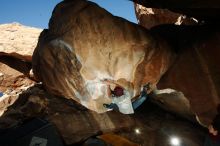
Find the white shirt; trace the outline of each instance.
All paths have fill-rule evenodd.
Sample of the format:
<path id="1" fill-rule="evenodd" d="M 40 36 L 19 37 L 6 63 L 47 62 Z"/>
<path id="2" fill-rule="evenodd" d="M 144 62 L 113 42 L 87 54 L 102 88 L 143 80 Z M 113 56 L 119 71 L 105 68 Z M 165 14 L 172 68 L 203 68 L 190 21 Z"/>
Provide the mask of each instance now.
<path id="1" fill-rule="evenodd" d="M 128 91 L 125 90 L 123 91 L 124 93 L 125 94 L 119 97 L 112 97 L 113 99 L 112 98 L 112 103 L 114 103 L 119 107 L 119 111 L 124 114 L 133 114 L 134 112 L 132 104 L 130 95 Z"/>

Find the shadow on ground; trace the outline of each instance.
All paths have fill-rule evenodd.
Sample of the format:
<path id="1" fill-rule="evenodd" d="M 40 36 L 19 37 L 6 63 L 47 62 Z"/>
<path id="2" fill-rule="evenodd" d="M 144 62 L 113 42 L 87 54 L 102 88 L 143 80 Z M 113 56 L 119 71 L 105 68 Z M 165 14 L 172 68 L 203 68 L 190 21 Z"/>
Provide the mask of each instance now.
<path id="1" fill-rule="evenodd" d="M 13 105 L 9 107 L 5 113 L 0 117 L 0 128 L 3 129 L 15 126 L 25 122 L 26 120 L 37 117 L 45 119 L 54 124 L 59 134 L 67 145 L 80 145 L 89 137 L 105 133 L 113 133 L 126 138 L 131 141 L 144 146 L 170 146 L 170 138 L 174 136 L 179 137 L 182 142 L 182 146 L 201 146 L 203 142 L 206 130 L 197 124 L 163 110 L 149 100 L 147 101 L 138 108 L 133 115 L 126 115 L 116 112 L 109 112 L 102 114 L 98 114 L 95 112 L 88 110 L 71 100 L 54 96 L 46 92 L 41 85 L 35 85 L 22 93 Z"/>

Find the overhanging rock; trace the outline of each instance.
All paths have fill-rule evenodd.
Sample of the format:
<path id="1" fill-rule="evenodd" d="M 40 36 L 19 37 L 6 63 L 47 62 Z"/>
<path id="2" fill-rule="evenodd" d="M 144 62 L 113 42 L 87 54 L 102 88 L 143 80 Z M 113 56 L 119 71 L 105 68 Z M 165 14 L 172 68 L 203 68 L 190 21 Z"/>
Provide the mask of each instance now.
<path id="1" fill-rule="evenodd" d="M 54 10 L 49 23 L 49 29 L 42 32 L 36 49 L 33 55 L 33 69 L 35 76 L 38 80 L 42 81 L 47 90 L 51 93 L 73 99 L 86 107 L 100 113 L 107 111 L 103 106 L 104 103 L 111 103 L 112 99 L 108 97 L 107 92 L 108 85 L 102 80 L 107 80 L 116 85 L 118 84 L 130 93 L 130 99 L 139 95 L 142 86 L 150 82 L 153 86 L 158 82 L 160 78 L 166 71 L 172 62 L 172 59 L 174 55 L 165 42 L 159 38 L 150 34 L 146 29 L 135 24 L 131 23 L 126 20 L 112 15 L 97 5 L 91 2 L 81 0 L 79 1 L 64 1 L 57 5 Z"/>

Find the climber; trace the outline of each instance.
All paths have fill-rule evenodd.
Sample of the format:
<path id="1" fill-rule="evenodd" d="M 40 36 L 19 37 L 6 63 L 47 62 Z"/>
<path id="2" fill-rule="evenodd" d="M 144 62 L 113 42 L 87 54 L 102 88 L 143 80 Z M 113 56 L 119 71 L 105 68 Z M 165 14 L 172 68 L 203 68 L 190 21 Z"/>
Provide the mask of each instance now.
<path id="1" fill-rule="evenodd" d="M 211 125 L 209 125 L 208 130 L 209 130 L 209 134 L 206 136 L 204 146 L 220 146 L 220 106 L 218 106 L 218 113 L 214 119 Z"/>
<path id="2" fill-rule="evenodd" d="M 149 91 L 150 87 L 150 83 L 146 83 L 148 84 L 144 85 L 140 95 L 139 98 L 132 102 L 132 105 L 134 110 L 138 108 L 148 97 L 148 95 L 147 91 Z"/>
<path id="3" fill-rule="evenodd" d="M 3 95 L 2 91 L 1 93 L 0 91 L 0 97 L 4 96 Z"/>
<path id="4" fill-rule="evenodd" d="M 139 98 L 132 102 L 131 103 L 131 98 L 129 92 L 121 87 L 117 85 L 112 92 L 109 84 L 108 86 L 108 94 L 111 98 L 112 96 L 112 103 L 108 104 L 103 104 L 104 107 L 111 110 L 120 111 L 121 113 L 128 114 L 134 113 L 134 110 L 138 108 L 147 98 L 147 92 L 150 86 L 150 83 L 148 83 L 148 84 L 144 86 L 139 97 Z"/>
<path id="5" fill-rule="evenodd" d="M 112 103 L 108 104 L 103 104 L 104 107 L 108 109 L 112 109 L 116 111 L 119 111 L 124 114 L 130 114 L 134 113 L 131 101 L 131 98 L 129 92 L 121 87 L 120 86 L 116 86 L 113 91 L 111 91 L 110 86 L 109 84 L 108 90 L 110 90 L 110 94 L 108 93 L 112 99 Z"/>

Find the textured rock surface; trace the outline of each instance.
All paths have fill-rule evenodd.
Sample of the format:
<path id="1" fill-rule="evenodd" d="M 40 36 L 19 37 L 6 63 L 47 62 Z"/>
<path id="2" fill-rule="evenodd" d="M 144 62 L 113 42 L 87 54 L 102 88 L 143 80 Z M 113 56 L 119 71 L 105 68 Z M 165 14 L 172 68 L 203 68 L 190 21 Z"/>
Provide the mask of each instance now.
<path id="1" fill-rule="evenodd" d="M 157 33 L 168 40 L 177 51 L 179 55 L 175 63 L 167 74 L 162 79 L 158 85 L 159 89 L 163 89 L 169 87 L 181 92 L 173 92 L 170 94 L 165 93 L 168 98 L 164 99 L 164 95 L 155 98 L 169 110 L 176 108 L 178 113 L 186 115 L 192 111 L 198 115 L 202 123 L 209 124 L 211 120 L 216 114 L 216 107 L 219 102 L 219 61 L 219 31 L 207 29 L 203 34 L 200 29 L 180 29 L 179 33 L 174 33 L 176 29 L 166 29 L 165 34 L 159 28 L 155 28 L 150 33 L 147 31 L 122 19 L 114 17 L 110 14 L 92 5 L 88 5 L 82 1 L 66 1 L 59 5 L 53 14 L 50 24 L 50 29 L 42 32 L 40 41 L 36 50 L 34 60 L 35 74 L 37 78 L 44 82 L 45 87 L 52 93 L 74 99 L 89 108 L 99 112 L 103 112 L 102 103 L 106 101 L 110 102 L 109 99 L 104 99 L 105 95 L 99 95 L 100 92 L 104 93 L 107 87 L 103 80 L 107 79 L 115 84 L 119 84 L 131 92 L 133 96 L 139 95 L 140 87 L 149 82 L 155 85 L 170 65 L 172 54 L 165 43 L 158 38 L 149 34 L 153 33 Z M 77 144 L 89 137 L 95 135 L 100 132 L 113 132 L 130 140 L 141 145 L 148 146 L 169 146 L 169 138 L 174 135 L 180 137 L 183 141 L 182 145 L 193 146 L 202 146 L 204 138 L 204 130 L 198 125 L 166 112 L 146 101 L 133 115 L 125 115 L 115 112 L 110 112 L 101 114 L 85 109 L 73 101 L 54 96 L 48 93 L 39 85 L 29 88 L 33 82 L 26 78 L 21 74 L 5 65 L 0 64 L 0 90 L 4 92 L 4 98 L 0 98 L 0 113 L 6 112 L 0 118 L 0 128 L 6 128 L 18 124 L 27 119 L 35 117 L 45 118 L 56 125 L 62 137 L 67 144 Z M 8 58 L 8 53 L 1 53 L 0 57 L 0 61 L 7 62 L 11 65 L 19 59 L 25 59 L 30 61 L 30 56 L 24 58 L 19 55 L 12 53 L 12 58 Z M 140 131 L 140 134 L 135 133 L 137 127 Z M 14 102 L 13 106 L 7 107 Z M 188 97 L 186 101 L 183 97 Z M 116 142 L 111 140 L 112 143 Z"/>
<path id="2" fill-rule="evenodd" d="M 196 122 L 198 120 L 195 114 L 196 113 L 192 111 L 191 105 L 189 101 L 181 91 L 174 90 L 169 88 L 165 89 L 157 90 L 154 90 L 150 95 L 151 99 L 153 100 L 151 101 L 155 103 L 165 110 L 175 114 L 189 120 L 189 121 Z M 164 87 L 166 87 L 165 85 Z"/>
<path id="3" fill-rule="evenodd" d="M 101 113 L 106 111 L 102 103 L 110 103 L 111 99 L 107 95 L 107 84 L 102 80 L 108 80 L 114 84 L 118 84 L 124 87 L 130 94 L 131 98 L 139 95 L 142 86 L 149 82 L 155 85 L 170 65 L 173 55 L 170 49 L 162 40 L 157 37 L 153 37 L 148 31 L 119 17 L 115 17 L 103 9 L 93 3 L 84 1 L 64 1 L 57 5 L 50 20 L 49 29 L 42 32 L 36 49 L 33 56 L 33 70 L 35 75 L 38 80 L 42 81 L 47 90 L 51 93 L 64 96 L 67 98 L 71 98 L 90 109 Z"/>
<path id="4" fill-rule="evenodd" d="M 4 24 L 0 25 L 0 58 L 4 53 L 4 55 L 7 54 L 11 56 L 13 56 L 20 59 L 23 59 L 31 61 L 31 57 L 35 48 L 37 44 L 38 38 L 42 29 L 39 29 L 31 27 L 24 26 L 18 23 L 12 23 L 10 24 Z"/>
<path id="5" fill-rule="evenodd" d="M 217 111 L 216 109 L 218 104 L 220 103 L 219 88 L 220 84 L 219 83 L 220 76 L 218 75 L 220 66 L 218 65 L 220 61 L 218 58 L 217 54 L 219 54 L 219 29 L 216 25 L 181 26 L 162 25 L 160 24 L 170 23 L 174 22 L 176 15 L 171 15 L 172 19 L 163 20 L 163 13 L 161 13 L 158 17 L 154 16 L 149 16 L 149 10 L 156 10 L 154 9 L 149 9 L 142 7 L 140 9 L 136 10 L 139 21 L 141 25 L 147 28 L 154 26 L 151 30 L 151 32 L 156 33 L 168 41 L 171 45 L 178 53 L 177 59 L 174 65 L 162 79 L 157 86 L 161 89 L 168 88 L 174 89 L 183 93 L 183 96 L 177 96 L 170 94 L 165 93 L 161 95 L 155 96 L 155 99 L 160 106 L 168 110 L 187 117 L 191 117 L 193 116 L 190 111 L 194 112 L 198 117 L 201 123 L 206 125 L 210 124 Z M 200 9 L 184 9 L 178 9 L 185 14 L 195 12 L 199 13 L 192 13 L 202 17 L 205 18 L 211 19 L 213 16 L 208 12 L 214 12 L 215 9 L 208 11 L 206 17 L 201 13 Z M 167 12 L 161 9 L 158 9 L 158 12 Z M 187 97 L 189 104 L 186 104 L 185 99 Z M 146 1 L 141 1 L 147 5 Z M 169 18 L 169 14 L 164 16 Z M 152 17 L 154 18 L 152 22 Z M 156 19 L 159 18 L 159 21 Z"/>
<path id="6" fill-rule="evenodd" d="M 3 114 L 3 113 L 7 108 L 9 106 L 14 103 L 17 99 L 18 95 L 34 84 L 34 82 L 28 78 L 23 75 L 24 74 L 29 76 L 29 72 L 31 69 L 31 60 L 34 49 L 36 46 L 40 33 L 42 30 L 40 29 L 24 26 L 18 23 L 13 23 L 11 24 L 4 24 L 0 25 L 0 63 L 0 77 L 0 91 L 3 92 L 4 96 L 0 98 L 0 113 Z"/>
<path id="7" fill-rule="evenodd" d="M 39 34 L 42 30 L 40 29 L 24 26 L 18 23 L 13 23 L 11 24 L 4 24 L 0 25 L 0 90 L 4 95 L 4 96 L 0 98 L 0 114 L 3 114 L 4 112 L 7 108 L 9 106 L 15 102 L 19 94 L 26 90 L 26 89 L 34 84 L 34 82 L 25 76 L 24 75 L 24 74 L 29 76 L 29 72 L 31 68 L 31 60 L 34 49 L 36 46 L 38 39 Z"/>
<path id="8" fill-rule="evenodd" d="M 58 131 L 66 144 L 75 144 L 80 146 L 82 142 L 91 136 L 98 135 L 101 133 L 107 133 L 112 132 L 140 145 L 147 146 L 170 146 L 169 140 L 171 136 L 176 136 L 180 138 L 182 142 L 182 145 L 191 146 L 202 146 L 205 134 L 205 130 L 195 123 L 191 123 L 185 120 L 175 116 L 162 110 L 158 107 L 149 102 L 145 102 L 135 113 L 134 115 L 126 115 L 116 112 L 110 112 L 99 114 L 90 110 L 84 109 L 74 103 L 73 100 L 69 100 L 51 95 L 44 91 L 41 85 L 37 85 L 30 88 L 23 92 L 12 106 L 0 118 L 0 128 L 5 128 L 19 124 L 30 118 L 38 117 L 47 119 L 57 126 Z M 116 146 L 119 146 L 120 141 L 112 140 L 106 137 L 102 138 Z M 140 133 L 135 132 L 138 128 Z"/>
<path id="9" fill-rule="evenodd" d="M 220 8 L 220 2 L 217 0 L 209 0 L 211 1 L 203 0 L 164 0 L 166 1 L 162 0 L 143 0 L 139 1 L 137 0 L 133 0 L 134 2 L 138 2 L 144 4 L 144 5 L 148 5 L 152 7 L 162 7 L 177 8 L 181 9 L 188 8 L 188 9 L 190 8 L 194 9 L 192 8 L 198 8 L 196 9 L 201 8 L 199 9 L 204 8 Z M 211 9 L 210 11 L 212 11 Z"/>
<path id="10" fill-rule="evenodd" d="M 168 39 L 172 39 L 173 45 L 175 44 L 175 47 L 179 48 L 178 54 L 179 54 L 174 64 L 161 80 L 158 84 L 159 89 L 169 88 L 168 87 L 182 92 L 189 101 L 191 109 L 194 113 L 196 113 L 202 123 L 206 125 L 210 124 L 212 120 L 217 113 L 217 106 L 220 102 L 220 64 L 219 66 L 220 61 L 219 57 L 220 51 L 220 33 L 218 26 L 210 25 L 212 26 L 208 26 L 192 27 L 184 27 L 162 26 L 154 29 L 153 31 L 156 31 Z M 172 30 L 172 33 L 169 31 Z"/>
<path id="11" fill-rule="evenodd" d="M 200 21 L 205 21 L 205 23 L 218 23 L 219 25 L 220 12 L 219 10 L 220 6 L 220 2 L 217 0 L 209 0 L 211 1 L 203 0 L 131 0 L 134 1 L 136 3 L 140 4 L 148 8 L 167 9 L 168 9 L 174 12 L 186 15 L 186 16 L 195 18 Z"/>
<path id="12" fill-rule="evenodd" d="M 183 14 L 175 13 L 167 9 L 161 9 L 151 8 L 147 8 L 141 5 L 137 4 L 135 4 L 135 8 L 136 16 L 138 20 L 138 23 L 146 28 L 150 29 L 151 28 L 158 25 L 165 24 L 185 25 L 190 25 L 197 24 L 197 22 L 195 19 L 184 16 Z"/>
<path id="13" fill-rule="evenodd" d="M 32 59 L 32 55 L 37 43 L 39 35 L 42 30 L 36 28 L 24 26 L 18 23 L 12 23 L 10 24 L 4 24 L 0 25 L 0 62 L 4 63 L 22 73 L 28 76 L 30 76 L 30 71 L 32 67 L 31 63 Z M 5 69 L 1 68 L 2 69 L 4 70 Z"/>
<path id="14" fill-rule="evenodd" d="M 0 98 L 0 116 L 7 108 L 7 107 L 14 103 L 20 93 L 21 93 L 31 86 L 32 86 L 34 82 L 28 78 L 26 77 L 21 73 L 11 68 L 4 64 L 0 63 L 0 93 L 1 91 L 4 95 L 1 97 Z"/>
<path id="15" fill-rule="evenodd" d="M 16 56 L 11 56 L 11 54 L 4 53 L 3 52 L 1 56 L 0 54 L 0 62 L 1 62 L 20 72 L 27 76 L 31 77 L 31 73 L 30 71 L 32 67 L 32 64 L 30 60 L 29 60 L 20 59 L 25 57 L 21 55 L 20 54 L 18 58 L 17 54 Z"/>
<path id="16" fill-rule="evenodd" d="M 206 125 L 210 124 L 212 120 L 217 113 L 217 106 L 220 102 L 219 92 L 219 82 L 220 76 L 218 75 L 220 66 L 219 65 L 220 61 L 218 58 L 217 54 L 219 54 L 219 28 L 215 25 L 186 26 L 159 25 L 151 29 L 151 33 L 156 33 L 167 40 L 170 44 L 175 49 L 178 54 L 178 56 L 173 66 L 166 74 L 159 83 L 158 86 L 161 89 L 171 88 L 177 91 L 170 94 L 166 93 L 160 95 L 154 96 L 154 98 L 160 106 L 170 111 L 173 111 L 177 113 L 186 117 L 193 117 L 192 113 L 195 113 L 202 124 Z M 145 27 L 149 29 L 149 24 L 144 24 L 145 21 L 151 21 L 151 18 L 146 14 L 142 14 L 146 16 L 144 20 L 140 16 L 140 24 Z M 182 96 L 172 96 L 181 91 Z M 189 100 L 186 103 L 186 97 Z M 177 106 L 179 102 L 181 106 Z"/>

